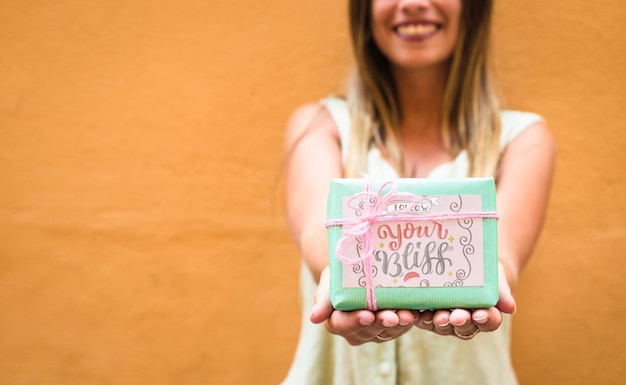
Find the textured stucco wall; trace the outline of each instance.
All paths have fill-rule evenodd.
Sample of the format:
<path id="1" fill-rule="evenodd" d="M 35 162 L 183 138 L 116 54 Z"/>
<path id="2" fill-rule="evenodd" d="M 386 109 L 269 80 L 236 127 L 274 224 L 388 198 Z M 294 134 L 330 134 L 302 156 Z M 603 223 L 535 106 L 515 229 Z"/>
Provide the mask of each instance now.
<path id="1" fill-rule="evenodd" d="M 319 0 L 252 2 L 237 0 L 123 1 L 8 1 L 0 2 L 0 372 L 0 384 L 277 384 L 290 363 L 298 332 L 297 254 L 287 235 L 281 209 L 281 143 L 285 119 L 297 105 L 340 90 L 351 57 L 347 47 L 344 1 Z M 514 357 L 522 383 L 547 384 L 619 383 L 623 373 L 625 335 L 621 327 L 626 310 L 622 300 L 626 235 L 624 99 L 626 39 L 622 36 L 626 5 L 606 0 L 587 3 L 509 0 L 497 2 L 495 37 L 496 66 L 509 107 L 543 113 L 557 138 L 559 153 L 554 192 L 544 235 L 518 289 L 519 311 L 515 318 Z"/>
<path id="2" fill-rule="evenodd" d="M 588 3 L 556 0 L 544 1 L 515 1 L 498 2 L 496 44 L 497 63 L 502 87 L 512 107 L 537 111 L 545 116 L 556 137 L 558 156 L 553 195 L 543 236 L 536 253 L 524 275 L 518 294 L 520 305 L 515 321 L 513 349 L 520 380 L 526 384 L 616 384 L 624 382 L 626 361 L 626 334 L 621 329 L 626 312 L 626 306 L 623 302 L 626 246 L 626 197 L 626 123 L 626 40 L 623 34 L 626 17 L 626 4 L 605 0 Z"/>

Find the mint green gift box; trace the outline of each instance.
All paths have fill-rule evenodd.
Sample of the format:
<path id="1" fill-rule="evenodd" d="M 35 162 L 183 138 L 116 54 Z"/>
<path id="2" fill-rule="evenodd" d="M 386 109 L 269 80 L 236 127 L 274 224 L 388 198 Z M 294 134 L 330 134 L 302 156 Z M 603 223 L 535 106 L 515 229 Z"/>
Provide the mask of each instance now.
<path id="1" fill-rule="evenodd" d="M 333 307 L 340 310 L 375 309 L 419 309 L 484 308 L 495 306 L 498 300 L 497 219 L 495 183 L 493 178 L 433 179 L 396 179 L 392 181 L 344 178 L 332 180 L 328 200 L 327 220 L 330 279 L 330 296 Z"/>

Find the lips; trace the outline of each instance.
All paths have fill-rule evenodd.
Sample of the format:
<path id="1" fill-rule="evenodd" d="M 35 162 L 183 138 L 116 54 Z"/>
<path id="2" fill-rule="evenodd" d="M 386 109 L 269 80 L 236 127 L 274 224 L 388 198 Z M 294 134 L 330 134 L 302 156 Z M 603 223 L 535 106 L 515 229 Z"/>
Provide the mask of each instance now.
<path id="1" fill-rule="evenodd" d="M 437 31 L 440 27 L 438 24 L 430 22 L 418 22 L 414 23 L 406 23 L 398 26 L 393 29 L 402 37 L 410 39 L 420 39 L 425 38 L 431 35 Z"/>

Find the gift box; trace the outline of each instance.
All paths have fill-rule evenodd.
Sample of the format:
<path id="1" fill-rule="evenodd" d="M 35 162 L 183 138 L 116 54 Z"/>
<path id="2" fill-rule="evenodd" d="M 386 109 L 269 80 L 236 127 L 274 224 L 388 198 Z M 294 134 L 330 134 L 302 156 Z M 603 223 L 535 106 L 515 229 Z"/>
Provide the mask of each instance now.
<path id="1" fill-rule="evenodd" d="M 333 180 L 329 193 L 326 225 L 328 232 L 330 282 L 330 296 L 333 307 L 340 310 L 488 308 L 495 305 L 498 300 L 497 220 L 495 182 L 492 178 L 436 179 L 398 179 L 391 181 L 346 178 Z"/>

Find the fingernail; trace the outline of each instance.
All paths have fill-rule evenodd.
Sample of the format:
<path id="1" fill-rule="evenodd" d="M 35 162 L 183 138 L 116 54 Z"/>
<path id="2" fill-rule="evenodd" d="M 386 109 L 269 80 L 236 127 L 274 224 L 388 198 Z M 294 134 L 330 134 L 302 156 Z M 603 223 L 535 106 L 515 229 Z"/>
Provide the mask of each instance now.
<path id="1" fill-rule="evenodd" d="M 479 317 L 474 319 L 474 322 L 478 324 L 484 324 L 488 322 L 488 317 L 484 316 L 485 317 Z"/>
<path id="2" fill-rule="evenodd" d="M 367 326 L 371 325 L 374 321 L 375 320 L 369 317 L 362 317 L 360 318 L 359 319 L 359 324 L 361 324 L 363 326 Z"/>
<path id="3" fill-rule="evenodd" d="M 441 324 L 437 324 L 437 326 L 441 327 L 445 327 L 449 325 L 449 321 L 445 321 L 447 322 Z"/>
<path id="4" fill-rule="evenodd" d="M 430 325 L 434 322 L 431 320 L 425 320 L 422 322 L 426 325 Z"/>
<path id="5" fill-rule="evenodd" d="M 413 322 L 409 322 L 403 321 L 401 320 L 399 323 L 400 326 L 406 326 L 412 323 Z"/>
<path id="6" fill-rule="evenodd" d="M 458 327 L 463 326 L 468 322 L 465 320 L 463 320 L 463 322 L 459 324 L 453 324 L 453 326 Z"/>
<path id="7" fill-rule="evenodd" d="M 390 327 L 395 326 L 395 324 L 388 322 L 390 321 L 384 320 L 383 319 L 382 324 L 385 327 Z"/>

